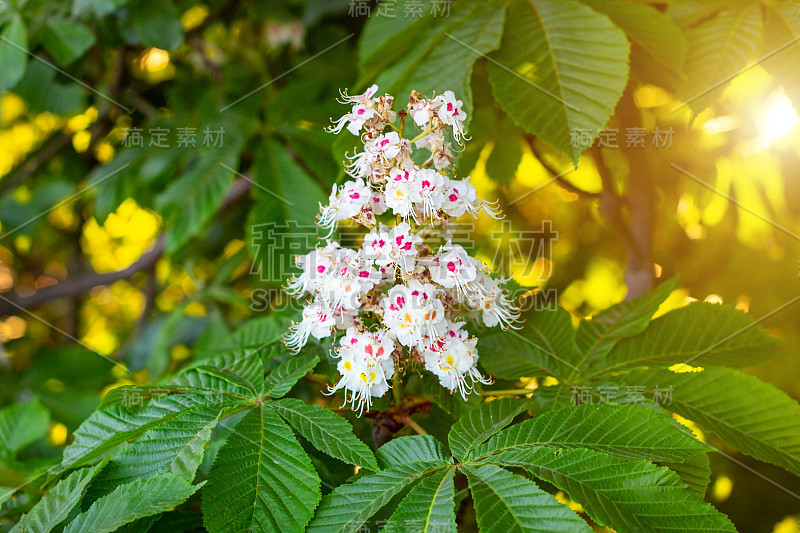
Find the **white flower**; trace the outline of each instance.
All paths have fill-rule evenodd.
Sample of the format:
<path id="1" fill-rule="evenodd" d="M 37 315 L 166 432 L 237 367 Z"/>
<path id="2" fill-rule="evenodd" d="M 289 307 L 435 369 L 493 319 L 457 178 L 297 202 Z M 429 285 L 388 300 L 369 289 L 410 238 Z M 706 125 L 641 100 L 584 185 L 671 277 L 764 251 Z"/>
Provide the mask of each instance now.
<path id="1" fill-rule="evenodd" d="M 458 390 L 464 400 L 474 389 L 474 383 L 479 382 L 485 384 L 492 384 L 491 380 L 483 377 L 477 369 L 476 364 L 478 359 L 477 344 L 477 338 L 467 339 L 460 335 L 452 337 L 447 337 L 445 341 L 422 351 L 423 358 L 425 362 L 425 368 L 435 374 L 439 379 L 441 385 L 452 392 Z M 471 383 L 467 383 L 468 378 Z"/>
<path id="2" fill-rule="evenodd" d="M 326 304 L 328 308 L 335 311 L 341 308 L 347 310 L 358 309 L 361 305 L 361 298 L 382 279 L 381 273 L 372 267 L 370 263 L 359 256 L 348 264 L 341 266 L 330 276 L 326 278 L 323 285 L 319 290 L 319 298 Z"/>
<path id="3" fill-rule="evenodd" d="M 409 347 L 425 347 L 437 341 L 444 334 L 445 320 L 444 309 L 440 300 L 436 296 L 436 287 L 431 284 L 423 284 L 417 280 L 412 279 L 405 285 L 396 285 L 390 289 L 387 296 L 380 302 L 384 312 L 383 320 L 386 326 L 402 345 Z"/>
<path id="4" fill-rule="evenodd" d="M 296 265 L 303 270 L 299 277 L 293 276 L 285 290 L 290 294 L 296 296 L 300 296 L 308 292 L 312 292 L 318 290 L 325 277 L 331 275 L 342 256 L 342 250 L 337 242 L 333 242 L 322 248 L 317 248 L 305 255 L 296 257 Z"/>
<path id="5" fill-rule="evenodd" d="M 458 296 L 469 296 L 478 291 L 480 286 L 475 281 L 477 277 L 478 271 L 472 257 L 459 245 L 453 245 L 449 239 L 431 261 L 429 267 L 432 281 L 446 288 L 455 288 Z"/>
<path id="6" fill-rule="evenodd" d="M 442 123 L 452 126 L 454 139 L 460 144 L 462 144 L 461 140 L 464 135 L 464 127 L 463 122 L 466 118 L 466 114 L 462 109 L 463 102 L 456 99 L 454 93 L 448 90 L 444 92 L 441 96 L 437 98 L 439 105 L 437 108 L 437 114 Z"/>
<path id="7" fill-rule="evenodd" d="M 321 207 L 321 211 L 317 223 L 320 227 L 330 230 L 325 238 L 330 237 L 335 229 L 338 222 L 344 220 L 357 216 L 365 205 L 369 205 L 373 193 L 360 177 L 359 179 L 346 182 L 339 189 L 334 183 L 329 199 L 329 205 Z"/>
<path id="8" fill-rule="evenodd" d="M 433 115 L 433 112 L 430 99 L 423 99 L 410 106 L 409 113 L 417 126 L 423 126 L 428 124 Z"/>
<path id="9" fill-rule="evenodd" d="M 350 161 L 345 164 L 345 170 L 348 175 L 355 179 L 366 178 L 372 173 L 372 164 L 375 158 L 375 154 L 365 150 L 365 151 L 356 153 L 352 156 L 345 155 Z"/>
<path id="10" fill-rule="evenodd" d="M 520 320 L 521 313 L 508 298 L 502 289 L 501 284 L 503 280 L 494 279 L 486 273 L 480 271 L 477 281 L 482 290 L 476 292 L 475 297 L 472 301 L 468 302 L 470 306 L 480 311 L 483 323 L 488 327 L 493 327 L 499 325 L 503 328 L 521 329 L 514 324 Z"/>
<path id="11" fill-rule="evenodd" d="M 330 336 L 335 323 L 332 311 L 320 303 L 311 303 L 304 308 L 302 315 L 302 321 L 298 323 L 293 323 L 287 335 L 284 339 L 284 343 L 291 352 L 296 353 L 307 343 L 309 336 L 320 339 Z"/>
<path id="12" fill-rule="evenodd" d="M 473 185 L 468 181 L 472 178 L 468 176 L 461 180 L 447 180 L 444 187 L 444 198 L 442 208 L 445 213 L 453 217 L 459 217 L 467 213 L 477 218 L 478 214 L 483 211 L 489 216 L 496 219 L 501 217 L 501 214 L 494 204 L 478 198 L 477 191 Z"/>
<path id="13" fill-rule="evenodd" d="M 391 170 L 384 190 L 385 202 L 395 215 L 399 216 L 406 220 L 415 216 L 415 203 L 420 201 L 419 192 L 415 186 L 415 170 L 412 168 L 398 168 L 396 167 Z"/>
<path id="14" fill-rule="evenodd" d="M 399 134 L 393 131 L 383 135 L 378 136 L 370 145 L 369 151 L 381 157 L 389 164 L 400 154 L 401 148 Z"/>
<path id="15" fill-rule="evenodd" d="M 414 271 L 415 264 L 418 253 L 418 245 L 423 241 L 420 237 L 412 233 L 410 225 L 406 221 L 394 226 L 388 235 L 391 246 L 390 254 L 391 262 L 404 272 L 409 273 Z"/>
<path id="16" fill-rule="evenodd" d="M 435 170 L 426 168 L 419 171 L 415 174 L 415 182 L 422 207 L 424 217 L 432 220 L 440 218 L 438 213 L 444 201 L 444 178 L 441 173 Z"/>
<path id="17" fill-rule="evenodd" d="M 443 131 L 438 129 L 416 141 L 416 146 L 420 148 L 425 148 L 431 151 L 434 167 L 438 170 L 444 170 L 450 166 L 453 156 L 450 143 L 445 141 Z"/>
<path id="18" fill-rule="evenodd" d="M 384 195 L 380 193 L 373 193 L 370 204 L 375 215 L 379 215 L 384 213 L 389 209 L 385 202 Z"/>
<path id="19" fill-rule="evenodd" d="M 337 368 L 342 377 L 334 386 L 328 388 L 329 395 L 342 388 L 351 393 L 350 402 L 352 409 L 362 413 L 364 409 L 369 410 L 371 406 L 372 398 L 382 396 L 390 387 L 388 382 L 394 375 L 394 362 L 391 357 L 394 347 L 394 343 L 387 331 L 383 330 L 361 333 L 351 328 L 340 342 L 340 347 L 337 355 L 340 359 Z M 348 403 L 346 394 L 343 406 Z"/>

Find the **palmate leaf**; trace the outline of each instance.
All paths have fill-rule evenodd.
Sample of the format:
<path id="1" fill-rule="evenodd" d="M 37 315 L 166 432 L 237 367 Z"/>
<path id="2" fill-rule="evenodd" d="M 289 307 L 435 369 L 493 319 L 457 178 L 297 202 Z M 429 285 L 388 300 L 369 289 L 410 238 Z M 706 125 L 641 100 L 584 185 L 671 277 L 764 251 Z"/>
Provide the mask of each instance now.
<path id="1" fill-rule="evenodd" d="M 270 406 L 288 422 L 306 439 L 319 450 L 339 460 L 375 471 L 379 470 L 375 457 L 367 445 L 360 440 L 354 435 L 352 426 L 343 418 L 319 405 L 308 404 L 298 399 L 286 398 L 270 403 Z"/>
<path id="2" fill-rule="evenodd" d="M 411 463 L 431 461 L 447 461 L 442 443 L 430 435 L 414 435 L 394 438 L 380 447 L 377 452 L 377 459 L 382 470 Z"/>
<path id="3" fill-rule="evenodd" d="M 456 533 L 456 521 L 454 501 L 455 493 L 454 481 L 455 467 L 451 467 L 447 470 L 433 473 L 411 489 L 392 514 L 382 531 L 386 533 L 393 532 L 397 533 L 411 531 L 423 533 Z"/>
<path id="4" fill-rule="evenodd" d="M 568 312 L 559 306 L 545 309 L 528 311 L 524 314 L 525 326 L 521 331 L 510 330 L 482 337 L 479 342 L 481 365 L 492 375 L 505 379 L 518 379 L 522 376 L 552 375 L 562 379 L 578 368 L 571 362 L 576 360 L 575 331 Z"/>
<path id="5" fill-rule="evenodd" d="M 780 466 L 795 474 L 800 476 L 800 405 L 780 390 L 753 377 L 733 370 L 721 368 L 706 368 L 703 372 L 674 373 L 667 370 L 652 369 L 633 372 L 617 379 L 644 387 L 647 395 L 652 397 L 657 386 L 660 391 L 663 407 L 697 423 L 704 430 L 715 433 L 724 441 L 740 451 L 757 459 Z M 669 400 L 663 394 L 671 388 Z"/>
<path id="6" fill-rule="evenodd" d="M 272 314 L 265 317 L 261 317 L 247 321 L 240 327 L 228 338 L 220 340 L 218 344 L 214 348 L 224 350 L 247 349 L 260 350 L 280 341 L 282 336 L 286 331 L 290 325 L 291 321 L 282 315 Z"/>
<path id="7" fill-rule="evenodd" d="M 280 398 L 290 391 L 295 384 L 300 379 L 313 369 L 319 362 L 319 356 L 312 354 L 301 356 L 295 356 L 271 371 L 264 381 L 262 389 L 262 394 L 273 398 Z"/>
<path id="8" fill-rule="evenodd" d="M 256 406 L 238 422 L 217 456 L 209 474 L 208 485 L 202 493 L 204 525 L 212 533 L 234 531 L 303 531 L 320 499 L 320 480 L 304 450 L 278 414 L 264 403 Z"/>
<path id="9" fill-rule="evenodd" d="M 688 104 L 696 115 L 711 104 L 721 93 L 728 81 L 745 67 L 756 48 L 762 36 L 762 20 L 760 4 L 741 3 L 718 13 L 712 18 L 696 25 L 687 31 L 687 39 L 690 52 L 687 56 L 684 71 L 686 75 L 686 82 L 680 90 L 681 97 Z"/>
<path id="10" fill-rule="evenodd" d="M 500 432 L 478 447 L 468 456 L 474 459 L 485 457 L 504 451 L 548 445 L 565 448 L 587 448 L 628 459 L 682 462 L 708 449 L 705 445 L 674 426 L 669 417 L 651 410 L 632 406 L 601 404 L 585 404 L 580 406 L 565 408 L 543 414 L 510 427 Z"/>
<path id="11" fill-rule="evenodd" d="M 175 418 L 183 411 L 198 405 L 218 405 L 221 409 L 224 404 L 219 403 L 219 395 L 208 394 L 177 393 L 156 397 L 139 410 L 131 412 L 120 405 L 113 405 L 109 408 L 97 410 L 84 421 L 74 433 L 74 441 L 65 448 L 60 469 L 81 466 L 110 451 L 122 443 Z"/>
<path id="12" fill-rule="evenodd" d="M 111 493 L 93 503 L 87 511 L 79 515 L 64 528 L 64 533 L 82 533 L 90 531 L 94 533 L 109 533 L 115 531 L 120 527 L 135 520 L 165 511 L 182 503 L 203 485 L 192 485 L 180 477 L 170 474 L 162 474 L 151 478 L 141 479 L 128 484 L 121 485 Z"/>
<path id="13" fill-rule="evenodd" d="M 577 129 L 590 131 L 595 138 L 611 115 L 626 85 L 628 74 L 629 43 L 624 33 L 605 16 L 584 5 L 568 0 L 518 0 L 509 6 L 505 31 L 500 49 L 490 56 L 494 59 L 487 67 L 494 94 L 502 109 L 527 131 L 536 135 L 570 157 L 577 165 L 578 155 L 589 146 L 574 145 L 571 132 Z"/>
<path id="14" fill-rule="evenodd" d="M 41 499 L 27 514 L 23 515 L 12 531 L 12 533 L 47 533 L 67 518 L 70 512 L 80 501 L 85 488 L 107 463 L 103 462 L 91 468 L 79 469 L 60 481 L 50 490 Z"/>
<path id="15" fill-rule="evenodd" d="M 414 462 L 393 467 L 371 475 L 359 478 L 355 483 L 339 486 L 323 499 L 307 531 L 311 533 L 356 532 L 374 514 L 395 496 L 427 474 L 453 466 L 448 462 L 439 460 L 435 461 Z"/>
<path id="16" fill-rule="evenodd" d="M 202 460 L 205 446 L 210 440 L 212 430 L 216 427 L 220 414 L 219 407 L 199 405 L 184 410 L 174 418 L 148 431 L 112 460 L 92 485 L 90 492 L 94 495 L 105 494 L 118 485 L 140 478 L 145 478 L 164 473 L 172 473 L 190 482 L 194 479 L 195 473 Z"/>
<path id="17" fill-rule="evenodd" d="M 745 313 L 731 307 L 706 303 L 693 303 L 687 306 L 674 310 L 654 320 L 644 333 L 621 341 L 610 351 L 606 358 L 597 363 L 597 369 L 592 375 L 614 371 L 625 367 L 657 365 L 669 366 L 680 362 L 698 366 L 713 364 L 737 368 L 756 365 L 767 361 L 777 353 L 778 340 L 770 335 Z"/>
<path id="18" fill-rule="evenodd" d="M 580 321 L 576 336 L 576 342 L 580 356 L 579 361 L 574 364 L 582 371 L 585 364 L 605 356 L 619 340 L 639 334 L 647 328 L 653 315 L 676 287 L 677 279 L 672 278 L 662 284 L 652 292 L 629 301 L 623 301 L 599 313 L 590 319 Z"/>
<path id="19" fill-rule="evenodd" d="M 459 419 L 451 428 L 448 434 L 448 441 L 453 454 L 457 459 L 462 459 L 477 446 L 512 422 L 514 418 L 528 407 L 529 401 L 510 398 L 503 398 L 486 403 Z"/>
<path id="20" fill-rule="evenodd" d="M 467 476 L 473 499 L 478 523 L 481 533 L 522 533 L 526 532 L 569 533 L 591 533 L 592 529 L 574 512 L 559 502 L 551 495 L 537 487 L 534 482 L 491 464 L 477 466 L 462 465 L 459 467 Z"/>
<path id="21" fill-rule="evenodd" d="M 5 451 L 13 453 L 34 442 L 46 434 L 50 418 L 49 411 L 35 398 L 27 402 L 15 404 L 0 411 L 0 454 Z"/>
<path id="22" fill-rule="evenodd" d="M 656 466 L 646 461 L 627 461 L 605 454 L 586 449 L 561 450 L 549 447 L 519 451 L 505 452 L 492 457 L 492 463 L 525 468 L 536 476 L 567 492 L 572 499 L 580 504 L 597 523 L 619 531 L 667 532 L 690 531 L 736 532 L 734 526 L 724 515 L 705 502 L 682 483 L 678 475 L 667 468 Z"/>

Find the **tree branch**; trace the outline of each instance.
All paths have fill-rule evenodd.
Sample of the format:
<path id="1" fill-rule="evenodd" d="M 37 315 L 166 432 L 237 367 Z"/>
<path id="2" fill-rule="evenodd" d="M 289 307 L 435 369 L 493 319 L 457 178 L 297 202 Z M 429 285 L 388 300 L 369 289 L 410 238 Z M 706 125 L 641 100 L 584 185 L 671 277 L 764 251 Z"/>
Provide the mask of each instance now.
<path id="1" fill-rule="evenodd" d="M 570 182 L 561 175 L 565 172 L 559 172 L 550 162 L 546 160 L 545 154 L 537 144 L 534 137 L 530 135 L 525 137 L 526 141 L 534 155 L 543 167 L 547 170 L 561 187 L 568 191 L 576 194 L 585 199 L 597 199 L 601 198 L 601 193 L 595 193 L 581 189 Z"/>
<path id="2" fill-rule="evenodd" d="M 73 298 L 90 290 L 95 287 L 109 285 L 117 281 L 129 279 L 138 272 L 152 269 L 164 252 L 164 236 L 160 235 L 152 248 L 144 254 L 135 262 L 124 269 L 114 272 L 98 274 L 94 273 L 72 280 L 66 280 L 42 289 L 26 296 L 12 296 L 6 301 L 0 301 L 0 317 L 18 312 L 18 306 L 27 309 L 43 304 L 50 301 L 65 298 Z M 247 180 L 241 179 L 234 182 L 220 206 L 219 211 L 223 211 L 247 195 L 251 186 Z"/>

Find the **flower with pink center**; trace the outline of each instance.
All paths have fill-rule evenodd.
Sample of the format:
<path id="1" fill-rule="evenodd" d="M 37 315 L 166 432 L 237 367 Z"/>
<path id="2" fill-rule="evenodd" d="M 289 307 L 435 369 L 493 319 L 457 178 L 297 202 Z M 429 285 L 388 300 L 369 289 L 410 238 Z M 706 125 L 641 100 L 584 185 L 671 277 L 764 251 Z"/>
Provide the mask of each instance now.
<path id="1" fill-rule="evenodd" d="M 519 310 L 508 298 L 501 285 L 505 280 L 492 278 L 488 273 L 480 272 L 477 279 L 477 283 L 481 288 L 475 295 L 472 301 L 467 304 L 480 313 L 481 320 L 488 327 L 499 326 L 503 328 L 521 329 L 515 324 L 520 321 L 521 314 Z"/>
<path id="2" fill-rule="evenodd" d="M 417 172 L 415 176 L 415 182 L 420 200 L 421 208 L 424 217 L 431 220 L 435 219 L 439 219 L 439 211 L 444 200 L 444 178 L 441 173 L 432 169 L 426 168 Z"/>
<path id="3" fill-rule="evenodd" d="M 468 181 L 472 178 L 468 176 L 461 180 L 457 180 L 447 179 L 444 188 L 444 197 L 442 205 L 442 210 L 451 217 L 460 217 L 467 213 L 477 218 L 478 214 L 482 211 L 489 216 L 496 219 L 501 218 L 501 214 L 495 206 L 496 202 L 491 203 L 478 198 L 477 191 L 473 185 Z"/>
<path id="4" fill-rule="evenodd" d="M 391 262 L 406 273 L 412 273 L 415 269 L 415 265 L 418 253 L 418 245 L 422 242 L 422 238 L 412 233 L 410 225 L 406 221 L 394 226 L 388 235 L 391 247 L 390 252 Z"/>
<path id="5" fill-rule="evenodd" d="M 309 336 L 320 339 L 330 336 L 336 321 L 333 315 L 333 311 L 319 303 L 311 303 L 304 308 L 301 322 L 297 323 L 293 322 L 288 333 L 284 338 L 284 343 L 291 352 L 296 353 L 308 342 Z"/>
<path id="6" fill-rule="evenodd" d="M 329 200 L 329 205 L 321 207 L 321 211 L 317 222 L 320 227 L 328 229 L 329 231 L 325 238 L 330 237 L 335 229 L 339 221 L 350 219 L 358 215 L 363 207 L 370 204 L 372 196 L 372 192 L 360 177 L 359 179 L 346 182 L 339 189 L 334 183 Z"/>
<path id="7" fill-rule="evenodd" d="M 394 214 L 406 220 L 415 216 L 415 203 L 420 201 L 419 193 L 418 189 L 415 185 L 415 175 L 416 171 L 412 167 L 408 168 L 405 167 L 401 168 L 395 167 L 390 172 L 386 184 L 384 192 L 385 200 L 386 205 L 391 209 Z"/>
<path id="8" fill-rule="evenodd" d="M 392 131 L 384 135 L 378 136 L 369 146 L 369 151 L 381 157 L 387 164 L 391 164 L 400 153 L 400 139 L 397 132 Z"/>
<path id="9" fill-rule="evenodd" d="M 422 349 L 421 354 L 425 363 L 425 368 L 437 376 L 442 386 L 453 392 L 458 391 L 464 400 L 474 389 L 474 383 L 491 384 L 492 380 L 482 376 L 476 365 L 478 359 L 477 338 L 466 338 L 459 336 L 446 336 L 444 341 L 435 346 Z"/>
<path id="10" fill-rule="evenodd" d="M 432 281 L 446 288 L 455 288 L 458 296 L 470 296 L 480 288 L 476 281 L 478 271 L 472 259 L 460 245 L 453 245 L 449 239 L 431 261 L 429 267 Z"/>
<path id="11" fill-rule="evenodd" d="M 443 335 L 445 326 L 445 318 L 443 305 L 437 297 L 437 288 L 431 284 L 424 284 L 412 278 L 407 285 L 396 285 L 391 288 L 386 297 L 380 302 L 384 312 L 383 321 L 386 326 L 402 345 L 409 347 L 422 347 L 431 345 Z"/>
<path id="12" fill-rule="evenodd" d="M 439 104 L 437 108 L 437 115 L 443 124 L 452 126 L 454 139 L 460 144 L 462 144 L 461 140 L 464 135 L 464 126 L 463 122 L 466 118 L 466 113 L 462 110 L 463 102 L 456 99 L 454 93 L 448 90 L 444 92 L 441 96 L 437 98 Z"/>
<path id="13" fill-rule="evenodd" d="M 384 213 L 388 210 L 388 206 L 386 205 L 384 195 L 381 193 L 373 193 L 370 204 L 372 210 L 375 215 L 380 215 Z"/>
<path id="14" fill-rule="evenodd" d="M 450 166 L 453 156 L 450 143 L 445 141 L 443 132 L 440 130 L 435 130 L 420 139 L 415 143 L 418 148 L 426 148 L 431 152 L 431 156 L 434 166 L 438 170 L 444 170 Z"/>

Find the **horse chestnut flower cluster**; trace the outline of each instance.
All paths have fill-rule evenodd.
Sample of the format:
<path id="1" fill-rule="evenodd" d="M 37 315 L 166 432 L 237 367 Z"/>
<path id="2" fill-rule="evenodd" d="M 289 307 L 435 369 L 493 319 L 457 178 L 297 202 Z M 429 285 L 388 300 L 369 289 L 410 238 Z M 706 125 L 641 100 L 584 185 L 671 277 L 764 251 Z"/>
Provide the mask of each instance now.
<path id="1" fill-rule="evenodd" d="M 378 88 L 375 84 L 359 95 L 350 97 L 345 90 L 340 101 L 351 106 L 350 111 L 334 122 L 329 131 L 338 133 L 345 129 L 361 138 L 364 150 L 348 157 L 346 168 L 351 180 L 332 188 L 328 205 L 322 206 L 317 225 L 328 230 L 328 240 L 340 222 L 350 221 L 368 228 L 359 249 L 344 248 L 330 241 L 296 260 L 302 273 L 290 280 L 285 290 L 298 297 L 309 296 L 300 322 L 294 323 L 283 339 L 289 350 L 297 352 L 312 338 L 321 339 L 343 330 L 336 353 L 340 378 L 328 391 L 346 390 L 345 402 L 360 413 L 371 408 L 372 399 L 386 394 L 401 363 L 416 365 L 436 375 L 442 386 L 466 399 L 476 383 L 492 383 L 477 370 L 477 339 L 465 330 L 466 320 L 475 320 L 486 326 L 513 327 L 521 315 L 502 288 L 506 280 L 493 274 L 477 259 L 447 237 L 447 222 L 463 215 L 500 217 L 494 205 L 479 198 L 469 178 L 457 179 L 451 176 L 453 149 L 449 136 L 459 145 L 465 141 L 463 103 L 450 91 L 429 99 L 412 90 L 407 107 L 396 113 L 393 95 L 376 96 Z M 410 140 L 403 136 L 409 117 L 420 132 Z M 438 241 L 438 248 L 429 241 Z"/>

